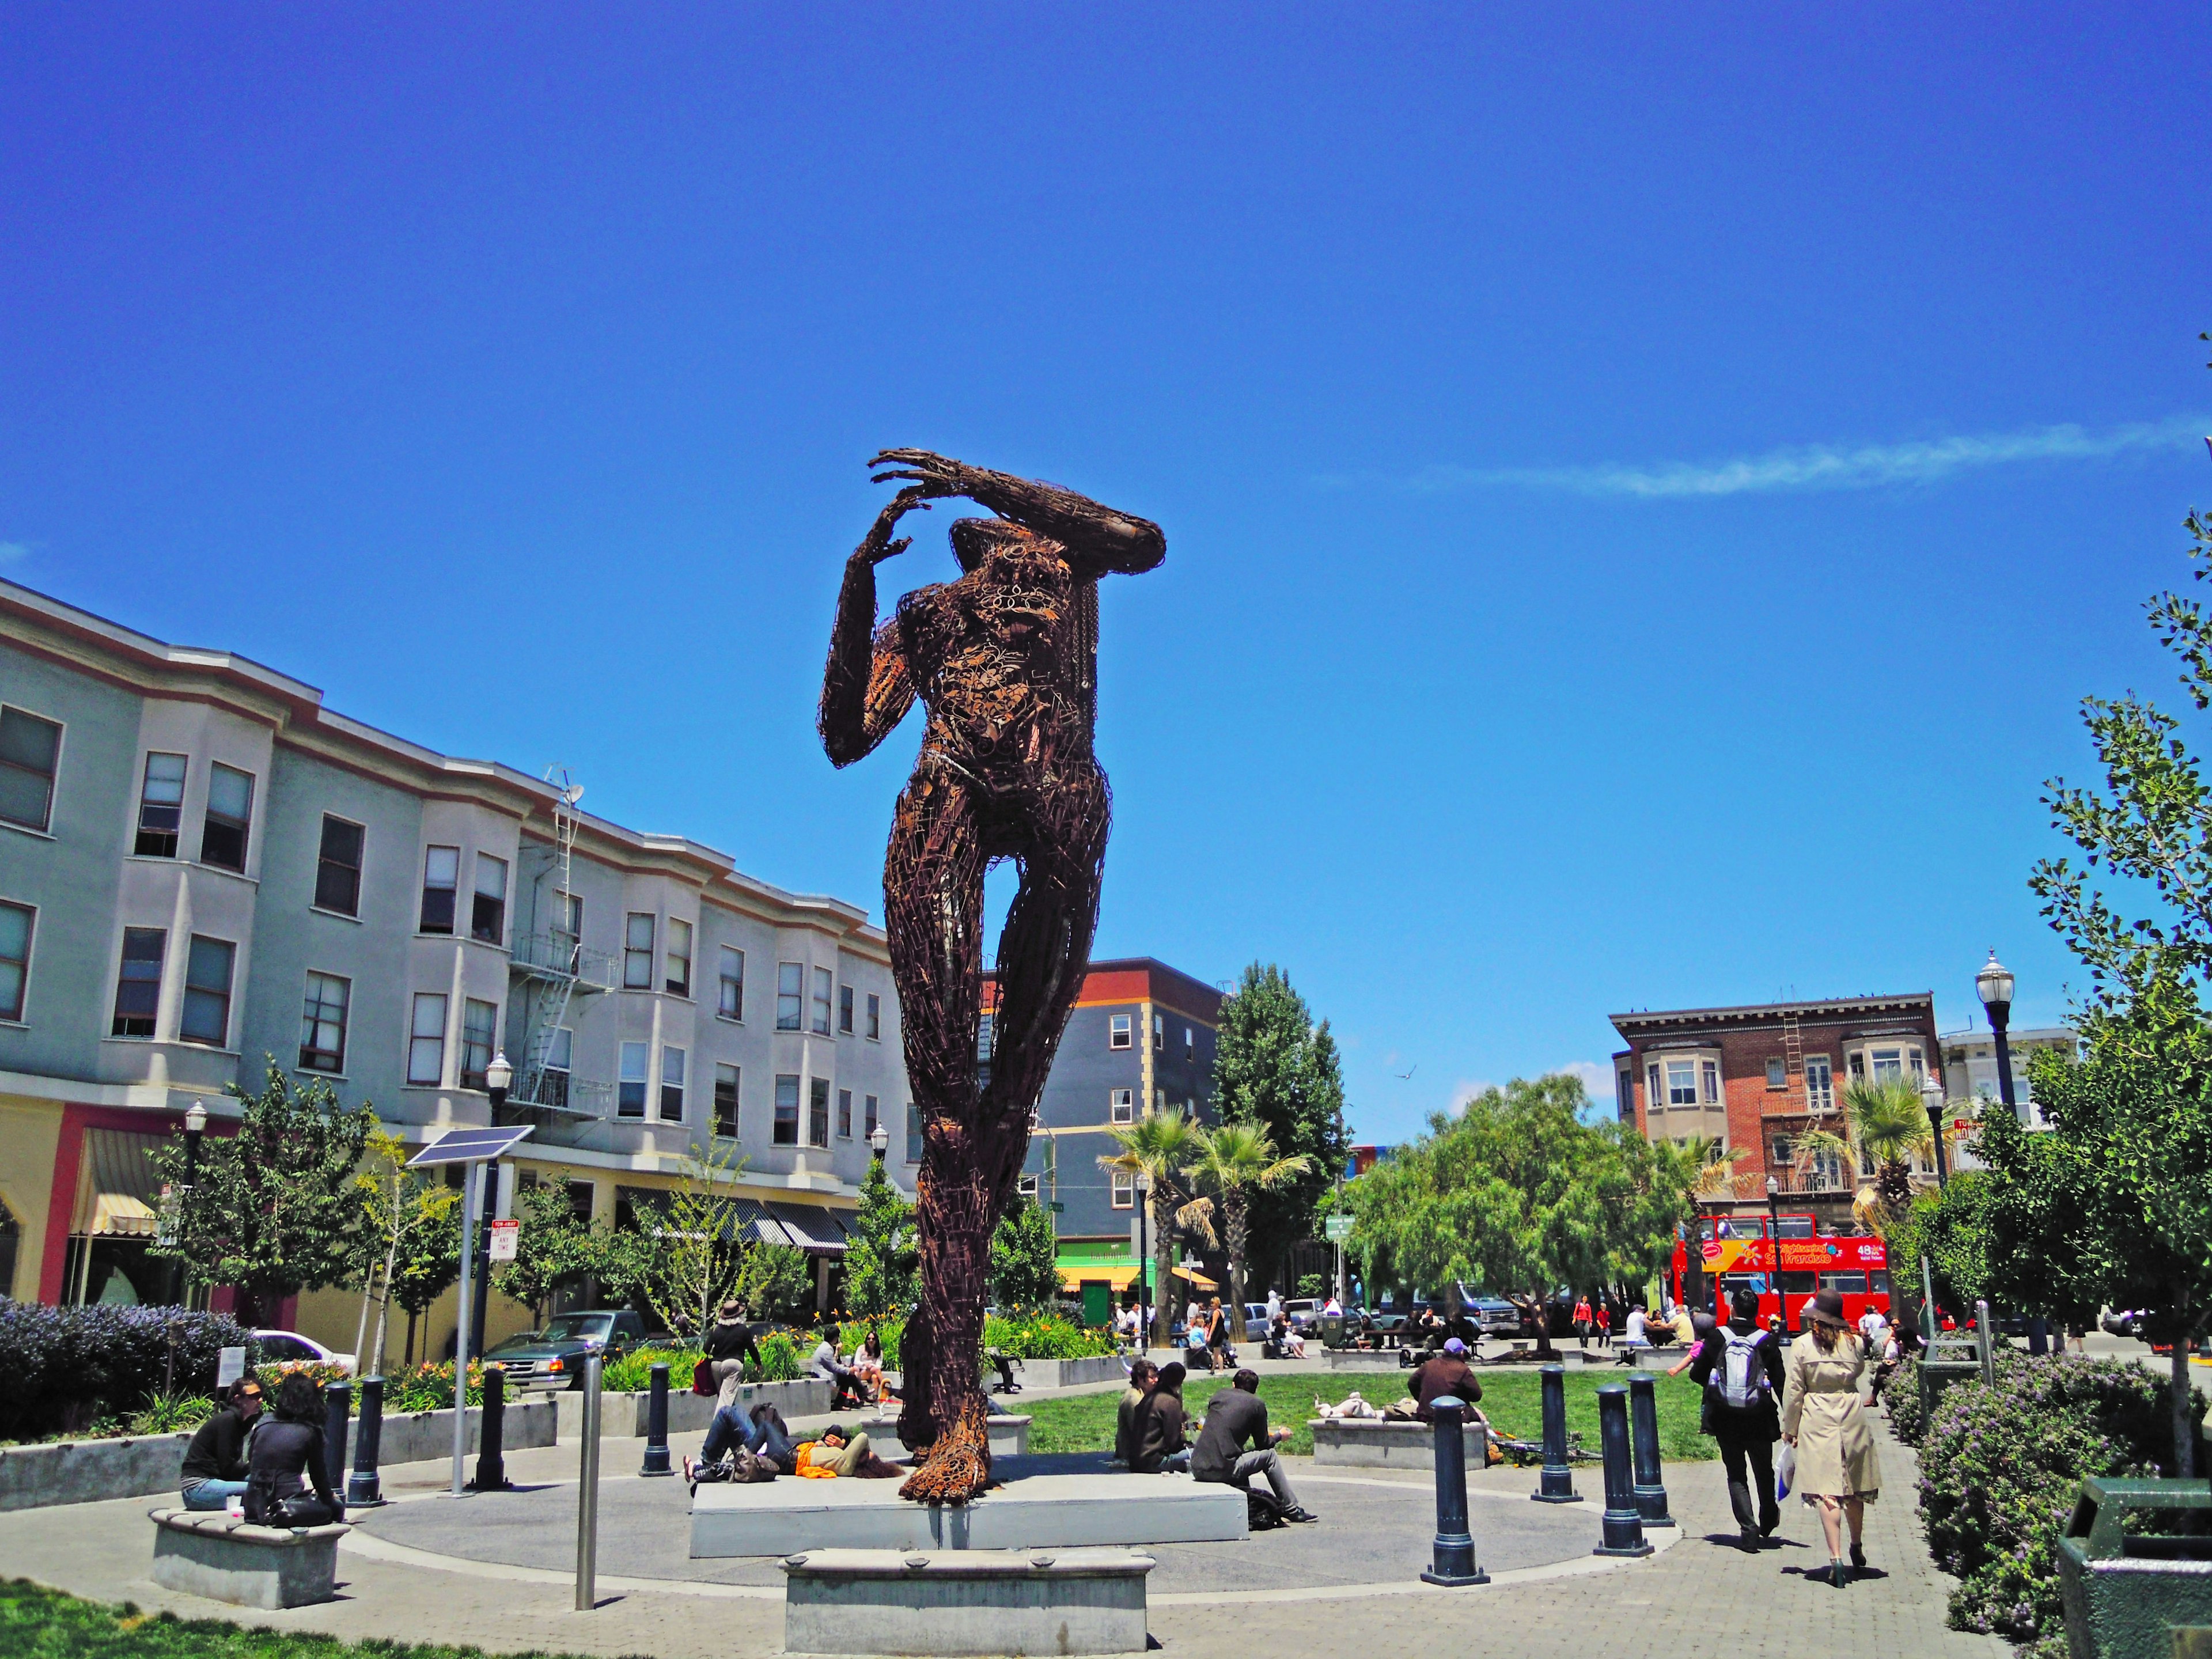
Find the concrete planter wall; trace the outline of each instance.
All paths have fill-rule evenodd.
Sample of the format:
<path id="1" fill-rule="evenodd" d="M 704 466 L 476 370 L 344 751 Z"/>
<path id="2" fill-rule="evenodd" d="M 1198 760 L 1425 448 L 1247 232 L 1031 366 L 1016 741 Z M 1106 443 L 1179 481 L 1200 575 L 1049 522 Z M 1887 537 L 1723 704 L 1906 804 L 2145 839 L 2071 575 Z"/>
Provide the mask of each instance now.
<path id="1" fill-rule="evenodd" d="M 830 1385 L 810 1378 L 790 1382 L 741 1384 L 739 1403 L 747 1408 L 760 1403 L 774 1403 L 787 1419 L 825 1414 L 830 1411 Z M 650 1392 L 607 1394 L 602 1396 L 602 1434 L 612 1437 L 643 1437 L 647 1431 Z M 669 1397 L 669 1431 L 672 1434 L 703 1431 L 712 1421 L 719 1397 L 696 1395 L 672 1378 Z M 557 1410 L 560 1439 L 569 1442 L 581 1435 L 582 1392 L 567 1389 L 542 1402 Z"/>
<path id="2" fill-rule="evenodd" d="M 189 1433 L 142 1437 L 79 1441 L 0 1449 L 0 1511 L 177 1492 Z M 380 1455 L 380 1467 L 450 1457 L 453 1414 L 447 1410 L 385 1416 Z M 525 1401 L 507 1406 L 501 1442 L 506 1450 L 554 1445 L 557 1412 L 549 1401 Z M 468 1414 L 465 1444 L 472 1455 L 477 1449 L 481 1413 L 472 1408 Z M 349 1423 L 348 1449 L 350 1453 L 355 1423 Z"/>
<path id="3" fill-rule="evenodd" d="M 1120 1358 L 1109 1355 L 1072 1359 L 1028 1358 L 1018 1361 L 1014 1377 L 1027 1389 L 1070 1387 L 1126 1379 L 1127 1371 Z M 996 1367 L 987 1359 L 982 1369 L 986 1384 L 996 1382 Z"/>

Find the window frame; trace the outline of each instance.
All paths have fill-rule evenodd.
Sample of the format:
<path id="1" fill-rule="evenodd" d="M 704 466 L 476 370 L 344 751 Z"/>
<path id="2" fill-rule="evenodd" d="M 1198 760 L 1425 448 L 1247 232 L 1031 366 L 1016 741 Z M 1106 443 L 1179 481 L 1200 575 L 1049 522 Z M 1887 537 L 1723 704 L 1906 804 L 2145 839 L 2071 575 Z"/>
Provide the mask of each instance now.
<path id="1" fill-rule="evenodd" d="M 865 1035 L 869 1041 L 881 1042 L 881 998 L 879 994 L 870 993 L 866 994 L 865 1006 L 866 1024 Z"/>
<path id="2" fill-rule="evenodd" d="M 422 935 L 443 938 L 454 936 L 457 924 L 460 848 L 458 844 L 426 843 L 421 866 L 420 895 L 416 933 Z M 437 854 L 451 854 L 452 872 L 450 881 L 434 881 L 431 867 Z M 447 914 L 442 926 L 433 921 L 433 897 L 442 895 Z"/>
<path id="3" fill-rule="evenodd" d="M 801 1079 L 799 1074 L 775 1073 L 772 1110 L 771 1146 L 795 1147 L 799 1146 L 802 1126 Z"/>
<path id="4" fill-rule="evenodd" d="M 1133 1172 L 1116 1170 L 1109 1172 L 1109 1206 L 1115 1210 L 1129 1210 L 1136 1207 Z"/>
<path id="5" fill-rule="evenodd" d="M 810 1077 L 806 1102 L 807 1111 L 806 1129 L 808 1139 L 806 1144 L 810 1149 L 826 1150 L 830 1147 L 830 1079 L 825 1077 Z"/>
<path id="6" fill-rule="evenodd" d="M 349 1024 L 351 978 L 310 968 L 306 972 L 306 996 L 303 1002 L 301 1037 L 295 1069 L 325 1076 L 343 1076 Z M 340 987 L 334 1022 L 326 1012 L 331 1006 L 320 998 L 317 983 L 320 980 Z M 324 1027 L 335 1024 L 336 1048 L 319 1047 L 314 1041 L 324 1034 Z M 319 1064 L 312 1056 L 329 1056 L 330 1064 Z"/>
<path id="7" fill-rule="evenodd" d="M 830 968 L 818 966 L 812 969 L 811 994 L 809 1010 L 809 1033 L 826 1036 L 832 1035 L 835 977 Z"/>
<path id="8" fill-rule="evenodd" d="M 855 989 L 848 984 L 840 984 L 837 988 L 836 1020 L 838 1035 L 851 1036 L 855 1034 Z"/>
<path id="9" fill-rule="evenodd" d="M 1135 1122 L 1134 1091 L 1133 1088 L 1109 1089 L 1109 1123 L 1116 1127 L 1132 1125 Z"/>
<path id="10" fill-rule="evenodd" d="M 625 912 L 622 989 L 652 992 L 655 986 L 656 945 L 659 936 L 656 912 Z M 642 945 L 639 941 L 638 922 L 645 923 Z"/>
<path id="11" fill-rule="evenodd" d="M 1108 1048 L 1111 1051 L 1126 1051 L 1133 1048 L 1133 1038 L 1132 1017 L 1127 1013 L 1109 1015 Z"/>
<path id="12" fill-rule="evenodd" d="M 686 1096 L 688 1079 L 688 1055 L 685 1047 L 665 1042 L 661 1045 L 661 1066 L 657 1092 L 659 1122 L 681 1123 L 685 1121 Z M 669 1076 L 672 1059 L 676 1076 L 672 1085 Z M 672 1112 L 671 1093 L 673 1090 Z"/>
<path id="13" fill-rule="evenodd" d="M 13 1009 L 0 1004 L 0 1023 L 25 1024 L 32 957 L 36 943 L 38 906 L 11 900 L 0 900 L 0 911 L 19 912 L 24 916 L 22 951 L 20 957 L 0 956 L 0 969 L 12 965 L 16 972 Z"/>
<path id="14" fill-rule="evenodd" d="M 664 992 L 689 999 L 691 992 L 693 956 L 696 942 L 696 927 L 690 921 L 672 915 L 667 918 L 663 933 Z M 680 962 L 682 971 L 680 981 L 673 975 L 673 969 Z M 682 949 L 677 949 L 680 937 Z"/>
<path id="15" fill-rule="evenodd" d="M 1164 1015 L 1156 1012 L 1152 1017 L 1152 1051 L 1157 1054 L 1164 1052 L 1165 1045 Z"/>
<path id="16" fill-rule="evenodd" d="M 880 1121 L 880 1097 L 874 1094 L 864 1094 L 864 1119 L 863 1135 L 872 1139 Z"/>
<path id="17" fill-rule="evenodd" d="M 178 1031 L 178 1041 L 227 1052 L 229 1048 L 230 1026 L 234 993 L 238 947 L 237 941 L 195 933 L 189 936 L 185 988 Z M 223 967 L 221 987 L 193 978 L 199 972 L 202 945 L 211 947 L 210 957 L 220 951 Z M 193 1034 L 190 1028 L 203 1016 L 210 1000 L 217 1006 L 219 1028 L 214 1037 Z"/>
<path id="18" fill-rule="evenodd" d="M 717 1018 L 739 1024 L 744 1024 L 744 996 L 745 952 L 741 947 L 727 945 L 719 946 L 718 966 L 718 998 Z M 736 962 L 737 972 L 733 976 L 728 970 L 732 957 Z"/>
<path id="19" fill-rule="evenodd" d="M 1787 1057 L 1770 1056 L 1765 1063 L 1766 1089 L 1771 1091 L 1784 1091 L 1788 1088 Z"/>
<path id="20" fill-rule="evenodd" d="M 325 811 L 321 816 L 321 827 L 319 837 L 315 887 L 310 908 L 325 914 L 358 920 L 362 878 L 365 863 L 366 825 Z M 350 881 L 350 901 L 345 907 L 326 902 L 324 892 L 325 877 L 332 871 L 342 872 Z M 354 862 L 349 866 L 332 857 L 329 848 L 332 827 L 352 830 L 355 837 Z"/>
<path id="21" fill-rule="evenodd" d="M 207 799 L 204 805 L 202 837 L 198 863 L 244 875 L 251 860 L 252 818 L 258 794 L 258 775 L 222 762 L 210 762 Z M 220 775 L 226 773 L 245 780 L 246 800 L 243 818 L 228 812 L 218 812 L 216 802 L 216 787 Z M 210 836 L 218 831 L 237 836 L 237 859 L 235 864 L 216 855 L 210 851 Z"/>
<path id="22" fill-rule="evenodd" d="M 738 1139 L 740 1131 L 742 1069 L 739 1066 L 726 1062 L 715 1062 L 711 1129 L 714 1135 L 726 1139 Z"/>
<path id="23" fill-rule="evenodd" d="M 804 1030 L 805 992 L 805 964 L 800 962 L 779 960 L 778 964 L 777 1000 L 775 1029 L 779 1032 Z"/>
<path id="24" fill-rule="evenodd" d="M 647 1040 L 623 1040 L 618 1044 L 616 1113 L 619 1121 L 644 1121 L 647 1115 L 647 1102 L 652 1083 L 652 1043 Z M 629 1091 L 635 1088 L 634 1109 Z M 635 1076 L 631 1074 L 635 1057 Z"/>
<path id="25" fill-rule="evenodd" d="M 450 1016 L 450 995 L 444 992 L 415 992 L 410 998 L 405 1077 L 408 1086 L 439 1088 L 444 1087 L 444 1063 L 447 1043 L 447 1027 Z M 424 1030 L 425 1005 L 435 1005 L 435 1031 Z M 420 1060 L 426 1052 L 434 1058 L 431 1076 L 423 1076 Z M 427 1051 L 422 1045 L 432 1045 Z"/>
<path id="26" fill-rule="evenodd" d="M 40 714 L 21 705 L 0 702 L 0 731 L 3 731 L 7 714 L 11 713 L 28 721 L 54 729 L 52 769 L 43 774 L 7 756 L 4 747 L 0 747 L 0 775 L 21 773 L 27 777 L 42 777 L 44 781 L 43 812 L 40 822 L 35 824 L 0 811 L 0 823 L 35 835 L 51 836 L 54 807 L 58 788 L 59 768 L 65 747 L 67 723 Z"/>
<path id="27" fill-rule="evenodd" d="M 1698 1105 L 1698 1060 L 1692 1056 L 1681 1058 L 1668 1057 L 1662 1061 L 1666 1093 L 1666 1105 L 1670 1110 Z M 1678 1070 L 1681 1075 L 1679 1082 L 1676 1074 Z"/>
<path id="28" fill-rule="evenodd" d="M 133 856 L 174 860 L 179 855 L 182 811 L 190 774 L 189 756 L 181 753 L 149 749 L 142 763 L 138 819 L 135 829 Z M 155 802 L 149 798 L 154 781 L 152 775 L 156 760 L 174 760 L 178 764 L 174 803 Z M 148 825 L 149 812 L 168 813 L 173 820 L 167 829 Z M 149 837 L 167 842 L 165 848 L 157 845 L 149 847 Z"/>
<path id="29" fill-rule="evenodd" d="M 470 939 L 499 947 L 505 944 L 507 902 L 511 890 L 511 866 L 507 860 L 479 849 L 476 855 L 475 878 L 472 885 Z M 488 892 L 484 885 L 488 869 L 497 872 L 497 893 Z"/>
<path id="30" fill-rule="evenodd" d="M 478 1092 L 488 1092 L 488 1071 L 495 1055 L 500 1051 L 499 1005 L 490 1000 L 464 997 L 459 1087 Z M 470 1064 L 481 1049 L 482 1066 Z M 477 1018 L 477 1010 L 485 1011 L 482 1019 Z M 481 1042 L 477 1039 L 479 1028 L 483 1031 Z"/>
<path id="31" fill-rule="evenodd" d="M 1825 1114 L 1832 1110 L 1834 1106 L 1833 1063 L 1831 1056 L 1825 1053 L 1803 1055 L 1805 1090 L 1808 1109 L 1816 1114 Z M 1816 1088 L 1814 1082 L 1814 1073 L 1817 1066 L 1821 1081 Z"/>
<path id="32" fill-rule="evenodd" d="M 1036 1201 L 1041 1196 L 1041 1175 L 1025 1172 L 1018 1176 L 1017 1191 L 1020 1196 Z"/>
<path id="33" fill-rule="evenodd" d="M 853 1139 L 853 1103 L 854 1091 L 848 1087 L 837 1091 L 836 1100 L 835 1136 L 837 1139 L 849 1140 Z"/>

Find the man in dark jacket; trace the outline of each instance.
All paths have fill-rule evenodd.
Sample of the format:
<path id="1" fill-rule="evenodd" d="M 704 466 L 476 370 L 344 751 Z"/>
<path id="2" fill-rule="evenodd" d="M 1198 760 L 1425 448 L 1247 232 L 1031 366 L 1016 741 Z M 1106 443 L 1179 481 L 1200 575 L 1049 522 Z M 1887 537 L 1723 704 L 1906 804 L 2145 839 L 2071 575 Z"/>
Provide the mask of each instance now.
<path id="1" fill-rule="evenodd" d="M 1466 1357 L 1467 1347 L 1462 1339 L 1453 1337 L 1446 1339 L 1442 1352 L 1417 1367 L 1411 1380 L 1410 1393 L 1416 1403 L 1416 1414 L 1423 1422 L 1433 1422 L 1432 1401 L 1443 1396 L 1455 1396 L 1465 1402 L 1464 1421 L 1483 1421 L 1481 1414 L 1472 1408 L 1482 1399 L 1481 1385 L 1473 1374 Z"/>
<path id="2" fill-rule="evenodd" d="M 1290 1437 L 1289 1429 L 1270 1430 L 1265 1405 L 1257 1397 L 1258 1376 L 1249 1368 L 1237 1370 L 1230 1389 L 1220 1390 L 1208 1402 L 1206 1414 L 1191 1455 L 1190 1469 L 1194 1480 L 1245 1486 L 1254 1474 L 1265 1474 L 1285 1520 L 1305 1522 L 1317 1518 L 1300 1505 L 1282 1468 L 1275 1443 Z"/>
<path id="3" fill-rule="evenodd" d="M 1706 1334 L 1690 1368 L 1692 1381 L 1702 1385 L 1701 1431 L 1717 1440 L 1723 1459 L 1731 1506 L 1739 1522 L 1741 1548 L 1753 1552 L 1778 1528 L 1781 1519 L 1772 1472 L 1772 1447 L 1780 1436 L 1778 1403 L 1784 1386 L 1784 1366 L 1779 1342 L 1759 1323 L 1757 1295 L 1747 1288 L 1734 1293 L 1730 1322 Z M 1756 1507 L 1751 1489 L 1754 1481 L 1758 1489 Z"/>
<path id="4" fill-rule="evenodd" d="M 708 1331 L 702 1346 L 717 1387 L 718 1410 L 729 1408 L 737 1400 L 746 1363 L 750 1362 L 757 1376 L 762 1371 L 762 1362 L 750 1327 L 744 1319 L 742 1305 L 733 1298 L 722 1303 L 717 1322 Z"/>
<path id="5" fill-rule="evenodd" d="M 185 1510 L 219 1510 L 227 1508 L 230 1498 L 245 1495 L 248 1470 L 246 1443 L 248 1431 L 259 1415 L 263 1401 L 260 1383 L 250 1377 L 234 1385 L 228 1402 L 196 1431 L 185 1453 L 182 1469 L 181 1496 Z"/>
<path id="6" fill-rule="evenodd" d="M 1129 1463 L 1133 1472 L 1151 1474 L 1166 1470 L 1179 1471 L 1188 1467 L 1189 1454 L 1185 1447 L 1186 1421 L 1182 1390 L 1187 1370 L 1182 1362 L 1171 1362 L 1160 1369 L 1156 1385 L 1135 1415 L 1134 1453 Z"/>

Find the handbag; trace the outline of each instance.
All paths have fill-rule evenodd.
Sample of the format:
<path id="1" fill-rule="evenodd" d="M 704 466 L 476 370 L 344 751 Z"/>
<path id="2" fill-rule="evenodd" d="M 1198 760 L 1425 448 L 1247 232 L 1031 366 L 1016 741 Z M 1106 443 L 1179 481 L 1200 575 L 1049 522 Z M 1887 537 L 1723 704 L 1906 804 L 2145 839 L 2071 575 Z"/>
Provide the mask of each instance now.
<path id="1" fill-rule="evenodd" d="M 1776 1497 L 1778 1502 L 1786 1498 L 1794 1483 L 1797 1461 L 1797 1447 L 1793 1443 L 1784 1443 L 1776 1462 Z"/>
<path id="2" fill-rule="evenodd" d="M 712 1396 L 719 1394 L 713 1374 L 713 1360 L 702 1357 L 695 1367 L 691 1386 L 692 1391 L 696 1395 Z"/>

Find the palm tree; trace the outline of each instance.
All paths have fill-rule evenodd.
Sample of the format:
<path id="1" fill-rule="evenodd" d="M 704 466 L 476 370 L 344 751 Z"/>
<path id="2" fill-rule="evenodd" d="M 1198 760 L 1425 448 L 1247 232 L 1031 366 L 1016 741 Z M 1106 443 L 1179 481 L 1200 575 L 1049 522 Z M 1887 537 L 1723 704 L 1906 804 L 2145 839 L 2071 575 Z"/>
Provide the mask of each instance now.
<path id="1" fill-rule="evenodd" d="M 1152 1222 L 1156 1267 L 1155 1313 L 1157 1340 L 1164 1346 L 1172 1328 L 1171 1267 L 1175 1229 L 1179 1226 L 1199 1233 L 1210 1244 L 1213 1242 L 1212 1200 L 1196 1196 L 1185 1183 L 1185 1170 L 1196 1160 L 1204 1130 L 1177 1107 L 1148 1113 L 1134 1124 L 1109 1130 L 1121 1150 L 1097 1160 L 1104 1170 L 1130 1175 L 1139 1186 L 1148 1187 L 1146 1198 Z"/>
<path id="2" fill-rule="evenodd" d="M 1854 1080 L 1846 1085 L 1841 1099 L 1845 1133 L 1840 1136 L 1826 1130 L 1813 1130 L 1800 1137 L 1797 1153 L 1802 1160 L 1834 1153 L 1848 1165 L 1854 1161 L 1873 1179 L 1872 1201 L 1854 1206 L 1855 1212 L 1880 1231 L 1905 1211 L 1911 1200 L 1912 1157 L 1933 1155 L 1935 1137 L 1918 1087 L 1900 1077 L 1877 1080 Z"/>
<path id="3" fill-rule="evenodd" d="M 1253 1192 L 1268 1190 L 1310 1170 L 1313 1160 L 1303 1154 L 1278 1158 L 1275 1146 L 1261 1127 L 1248 1122 L 1231 1121 L 1198 1133 L 1197 1156 L 1185 1170 L 1200 1186 L 1212 1189 L 1218 1199 L 1229 1255 L 1232 1300 L 1231 1328 L 1239 1341 L 1245 1340 L 1245 1260 L 1249 1235 L 1249 1204 Z"/>

